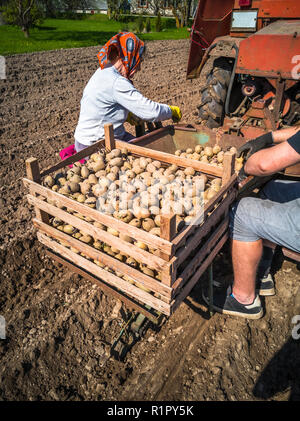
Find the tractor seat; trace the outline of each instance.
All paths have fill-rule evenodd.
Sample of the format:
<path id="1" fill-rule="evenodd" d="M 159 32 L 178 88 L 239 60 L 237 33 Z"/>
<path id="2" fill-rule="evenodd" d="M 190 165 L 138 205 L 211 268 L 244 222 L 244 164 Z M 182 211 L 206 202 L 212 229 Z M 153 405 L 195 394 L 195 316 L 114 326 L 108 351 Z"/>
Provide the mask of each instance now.
<path id="1" fill-rule="evenodd" d="M 281 246 L 281 249 L 284 256 L 289 258 L 299 263 L 300 263 L 300 254 L 285 247 Z M 263 240 L 263 245 L 270 248 L 275 249 L 278 244 L 272 242 L 268 240 Z"/>

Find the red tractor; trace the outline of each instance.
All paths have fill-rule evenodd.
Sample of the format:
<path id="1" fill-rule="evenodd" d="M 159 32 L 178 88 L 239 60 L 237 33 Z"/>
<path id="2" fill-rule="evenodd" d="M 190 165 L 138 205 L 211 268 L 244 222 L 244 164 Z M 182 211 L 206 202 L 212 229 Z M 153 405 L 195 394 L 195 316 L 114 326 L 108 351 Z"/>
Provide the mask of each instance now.
<path id="1" fill-rule="evenodd" d="M 223 132 L 244 136 L 245 140 L 256 137 L 268 131 L 296 124 L 300 121 L 300 0 L 199 0 L 194 22 L 191 32 L 191 43 L 187 74 L 188 79 L 206 76 L 206 81 L 202 90 L 198 108 L 201 122 L 210 128 L 222 127 Z"/>

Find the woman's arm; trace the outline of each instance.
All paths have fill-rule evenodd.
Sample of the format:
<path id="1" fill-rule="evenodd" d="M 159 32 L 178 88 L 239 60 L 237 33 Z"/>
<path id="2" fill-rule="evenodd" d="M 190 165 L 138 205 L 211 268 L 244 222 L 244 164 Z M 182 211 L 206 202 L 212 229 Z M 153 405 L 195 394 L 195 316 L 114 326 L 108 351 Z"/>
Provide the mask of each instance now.
<path id="1" fill-rule="evenodd" d="M 118 77 L 114 85 L 114 100 L 121 105 L 126 109 L 141 119 L 145 121 L 161 121 L 173 118 L 171 109 L 168 105 L 155 102 L 145 97 L 126 79 L 122 77 Z"/>

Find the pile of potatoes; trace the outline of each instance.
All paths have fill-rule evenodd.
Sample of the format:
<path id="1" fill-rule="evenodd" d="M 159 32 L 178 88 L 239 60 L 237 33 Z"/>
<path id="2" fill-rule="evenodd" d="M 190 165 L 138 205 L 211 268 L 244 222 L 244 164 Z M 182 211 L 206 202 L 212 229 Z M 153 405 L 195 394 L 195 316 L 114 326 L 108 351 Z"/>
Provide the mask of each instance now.
<path id="1" fill-rule="evenodd" d="M 219 145 L 215 144 L 213 147 L 207 146 L 198 145 L 194 148 L 188 148 L 184 150 L 176 150 L 174 155 L 186 158 L 193 159 L 197 160 L 206 164 L 210 164 L 215 166 L 222 167 L 223 163 L 224 155 L 226 151 L 222 149 Z M 243 157 L 239 157 L 241 158 L 236 158 L 235 167 L 235 171 L 240 171 L 243 165 Z M 237 153 L 237 149 L 235 147 L 231 147 L 226 150 L 233 153 Z"/>
<path id="2" fill-rule="evenodd" d="M 160 236 L 160 214 L 164 207 L 165 199 L 171 203 L 171 208 L 176 214 L 178 232 L 185 227 L 195 215 L 195 210 L 193 206 L 198 201 L 202 205 L 211 199 L 221 188 L 221 178 L 210 179 L 204 174 L 197 172 L 192 168 L 181 169 L 174 165 L 163 165 L 158 161 L 147 158 L 134 156 L 125 149 L 115 149 L 110 152 L 103 150 L 91 155 L 85 164 L 75 163 L 72 168 L 61 170 L 52 176 L 46 176 L 43 181 L 44 185 L 59 193 L 88 206 L 97 209 L 133 226 L 140 228 L 156 236 Z M 98 240 L 55 217 L 50 222 L 54 227 L 95 248 L 131 266 L 156 279 L 160 280 L 161 274 L 123 253 L 118 249 Z M 125 234 L 118 232 L 114 227 L 107 227 L 70 209 L 62 207 L 68 212 L 119 238 L 155 255 L 160 255 L 160 250 L 150 248 L 143 242 L 137 241 Z M 199 196 L 193 188 L 193 184 L 186 197 L 179 200 L 176 194 L 176 189 L 166 193 L 166 186 L 173 182 L 176 188 L 176 183 L 188 182 L 192 183 L 200 179 L 205 187 L 204 193 Z M 117 273 L 130 283 L 137 283 L 127 276 Z M 93 262 L 111 272 L 114 272 L 109 268 L 97 261 Z M 182 212 L 177 212 L 180 203 Z M 53 201 L 46 199 L 50 203 L 57 206 Z M 78 250 L 72 248 L 74 252 L 79 253 Z M 149 196 L 149 192 L 154 194 Z"/>

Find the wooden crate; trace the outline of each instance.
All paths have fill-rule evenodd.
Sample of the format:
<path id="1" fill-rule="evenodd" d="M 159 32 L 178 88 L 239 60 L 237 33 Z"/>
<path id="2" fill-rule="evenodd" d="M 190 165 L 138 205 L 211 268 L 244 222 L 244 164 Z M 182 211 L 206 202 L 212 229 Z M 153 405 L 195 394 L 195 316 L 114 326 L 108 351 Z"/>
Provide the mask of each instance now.
<path id="1" fill-rule="evenodd" d="M 159 313 L 170 316 L 186 297 L 222 247 L 228 238 L 228 213 L 230 205 L 235 199 L 237 194 L 237 180 L 234 170 L 235 155 L 228 153 L 224 159 L 224 168 L 218 168 L 192 160 L 180 158 L 164 152 L 160 152 L 136 145 L 115 140 L 111 126 L 105 126 L 105 141 L 100 141 L 75 155 L 41 172 L 36 158 L 31 158 L 26 161 L 27 177 L 23 179 L 25 186 L 29 188 L 28 202 L 34 206 L 36 215 L 33 222 L 38 231 L 37 235 L 40 242 L 46 246 L 52 257 L 99 285 L 106 292 L 111 292 L 130 306 L 138 309 L 150 318 Z M 191 167 L 211 177 L 222 178 L 222 188 L 205 206 L 203 213 L 195 216 L 195 223 L 188 226 L 177 234 L 175 229 L 176 215 L 163 215 L 159 237 L 125 223 L 111 216 L 100 212 L 43 186 L 41 181 L 43 177 L 78 161 L 104 147 L 109 150 L 123 147 L 136 156 L 153 158 L 164 164 L 175 164 L 182 168 Z M 52 215 L 90 235 L 96 240 L 104 242 L 161 273 L 161 280 L 157 280 L 103 252 L 51 226 L 48 220 Z M 107 227 L 111 227 L 145 244 L 156 251 L 155 255 L 108 233 L 92 224 L 96 221 Z M 83 220 L 70 213 L 69 210 L 79 213 L 89 220 Z M 121 278 L 121 274 L 134 280 L 135 285 Z M 99 262 L 110 268 L 114 273 L 99 266 L 94 262 Z M 47 202 L 47 200 L 54 202 L 56 206 Z"/>

